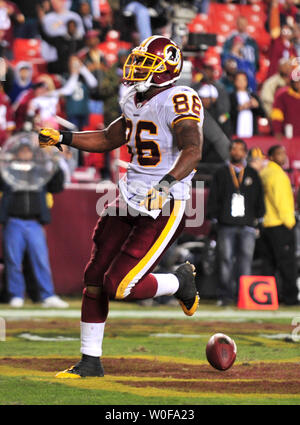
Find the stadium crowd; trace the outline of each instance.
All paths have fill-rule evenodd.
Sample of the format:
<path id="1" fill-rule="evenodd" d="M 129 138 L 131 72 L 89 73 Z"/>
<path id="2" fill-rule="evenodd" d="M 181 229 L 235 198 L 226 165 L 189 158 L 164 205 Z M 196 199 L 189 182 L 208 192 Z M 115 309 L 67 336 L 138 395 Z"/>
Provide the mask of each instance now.
<path id="1" fill-rule="evenodd" d="M 189 84 L 198 92 L 204 107 L 230 141 L 251 138 L 258 135 L 273 138 L 273 145 L 279 145 L 283 139 L 300 138 L 300 121 L 298 117 L 300 108 L 300 0 L 260 0 L 220 1 L 198 0 L 191 1 L 69 0 L 42 0 L 12 1 L 0 0 L 0 54 L 2 58 L 0 65 L 0 143 L 2 147 L 10 136 L 22 131 L 38 131 L 43 127 L 94 130 L 103 128 L 115 119 L 120 113 L 118 101 L 122 95 L 122 67 L 130 49 L 140 41 L 154 34 L 161 34 L 175 39 L 183 49 L 187 72 L 184 74 Z M 76 169 L 94 168 L 98 180 L 112 180 L 111 156 L 104 154 L 76 154 L 70 149 L 64 148 L 64 161 L 65 182 L 76 182 Z M 216 35 L 215 42 L 197 46 L 191 41 L 197 36 Z M 207 156 L 205 147 L 203 162 L 225 164 L 217 152 Z"/>

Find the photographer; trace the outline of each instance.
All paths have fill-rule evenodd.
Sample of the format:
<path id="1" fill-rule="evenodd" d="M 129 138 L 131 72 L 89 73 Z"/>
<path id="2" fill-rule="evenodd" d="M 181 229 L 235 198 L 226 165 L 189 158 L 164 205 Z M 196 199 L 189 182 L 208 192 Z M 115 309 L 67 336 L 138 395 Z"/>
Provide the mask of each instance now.
<path id="1" fill-rule="evenodd" d="M 1 169 L 0 188 L 2 195 L 0 206 L 0 221 L 3 225 L 3 243 L 5 270 L 7 282 L 7 288 L 10 298 L 10 305 L 15 308 L 19 308 L 24 305 L 25 291 L 25 282 L 22 268 L 23 258 L 27 252 L 34 275 L 37 282 L 43 307 L 62 308 L 68 307 L 68 304 L 55 295 L 48 255 L 48 250 L 46 238 L 43 226 L 50 222 L 50 208 L 52 201 L 51 193 L 57 193 L 63 190 L 64 175 L 60 168 L 56 169 L 53 164 L 39 161 L 36 155 L 37 150 L 28 136 L 24 134 L 15 137 L 12 149 L 5 154 Z M 49 170 L 52 164 L 54 169 Z"/>

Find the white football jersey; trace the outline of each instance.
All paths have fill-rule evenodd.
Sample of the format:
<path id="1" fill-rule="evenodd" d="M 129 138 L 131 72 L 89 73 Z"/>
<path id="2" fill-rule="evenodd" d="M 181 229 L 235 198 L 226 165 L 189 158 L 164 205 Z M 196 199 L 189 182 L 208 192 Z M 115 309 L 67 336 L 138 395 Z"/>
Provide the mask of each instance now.
<path id="1" fill-rule="evenodd" d="M 159 182 L 163 176 L 171 170 L 180 152 L 173 137 L 173 128 L 174 124 L 184 119 L 194 119 L 203 125 L 203 106 L 197 93 L 188 86 L 174 86 L 159 93 L 143 103 L 137 103 L 136 91 L 129 90 L 120 103 L 127 125 L 127 146 L 132 157 L 126 175 L 119 183 L 121 193 L 128 204 L 135 209 L 149 214 L 154 217 L 158 216 L 160 211 L 148 211 L 139 205 L 146 195 L 149 189 Z M 189 196 L 191 180 L 195 172 L 191 172 L 188 176 L 173 186 L 171 190 L 174 199 L 187 200 Z"/>

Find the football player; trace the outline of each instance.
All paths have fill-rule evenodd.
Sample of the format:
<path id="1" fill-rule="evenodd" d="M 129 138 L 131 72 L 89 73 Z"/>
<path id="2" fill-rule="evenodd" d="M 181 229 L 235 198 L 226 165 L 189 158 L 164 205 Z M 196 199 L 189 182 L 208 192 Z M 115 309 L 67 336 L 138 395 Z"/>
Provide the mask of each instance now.
<path id="1" fill-rule="evenodd" d="M 39 138 L 41 147 L 54 145 L 61 149 L 61 143 L 88 152 L 103 152 L 115 149 L 126 143 L 132 157 L 126 176 L 119 181 L 119 195 L 113 206 L 118 214 L 110 214 L 112 206 L 108 206 L 101 215 L 94 232 L 91 258 L 85 269 L 81 319 L 81 360 L 74 366 L 57 374 L 57 378 L 77 378 L 85 376 L 104 376 L 101 360 L 103 334 L 108 313 L 109 299 L 128 300 L 138 300 L 168 295 L 177 297 L 185 315 L 192 316 L 198 307 L 199 299 L 195 283 L 195 267 L 188 263 L 182 264 L 174 273 L 158 274 L 151 273 L 164 253 L 185 227 L 185 206 L 195 168 L 201 158 L 202 142 L 203 108 L 197 93 L 189 87 L 174 84 L 180 76 L 183 62 L 181 50 L 172 40 L 162 36 L 152 36 L 145 40 L 129 54 L 123 69 L 123 81 L 129 87 L 121 103 L 122 115 L 102 131 L 68 132 L 45 128 L 40 131 Z"/>

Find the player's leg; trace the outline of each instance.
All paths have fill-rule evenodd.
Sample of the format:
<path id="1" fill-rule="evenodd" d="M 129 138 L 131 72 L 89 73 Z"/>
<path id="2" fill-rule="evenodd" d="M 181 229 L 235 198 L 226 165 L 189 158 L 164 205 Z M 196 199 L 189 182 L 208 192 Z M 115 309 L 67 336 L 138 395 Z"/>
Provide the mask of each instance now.
<path id="1" fill-rule="evenodd" d="M 179 235 L 183 231 L 185 219 L 184 213 L 185 209 L 185 202 L 181 201 L 175 201 L 170 203 L 169 214 L 166 213 L 168 206 L 162 212 L 158 218 L 154 220 L 150 217 L 139 217 L 129 236 L 123 245 L 119 254 L 114 260 L 105 274 L 104 283 L 104 287 L 111 298 L 122 299 L 144 299 L 164 295 L 175 295 L 179 300 L 185 314 L 190 315 L 194 314 L 199 302 L 194 277 L 194 266 L 189 264 L 184 264 L 173 274 L 154 274 L 150 273 L 155 267 L 164 253 Z"/>
<path id="2" fill-rule="evenodd" d="M 103 289 L 103 277 L 110 264 L 119 251 L 124 241 L 128 236 L 132 228 L 125 218 L 106 214 L 99 219 L 93 237 L 94 244 L 92 250 L 91 257 L 86 267 L 84 274 L 84 281 L 85 287 L 83 292 L 82 303 L 80 328 L 81 338 L 81 348 L 82 358 L 76 365 L 56 375 L 57 378 L 79 378 L 82 376 L 103 376 L 104 373 L 100 358 L 102 354 L 102 343 L 107 316 L 109 308 L 109 298 L 107 293 Z"/>

